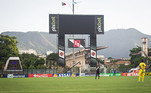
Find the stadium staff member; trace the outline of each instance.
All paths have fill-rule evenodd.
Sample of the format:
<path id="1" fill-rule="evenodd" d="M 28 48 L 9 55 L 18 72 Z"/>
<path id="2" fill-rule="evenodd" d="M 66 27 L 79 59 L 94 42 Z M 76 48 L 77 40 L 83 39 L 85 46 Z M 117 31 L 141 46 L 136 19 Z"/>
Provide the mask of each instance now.
<path id="1" fill-rule="evenodd" d="M 145 69 L 146 65 L 143 61 L 142 59 L 142 61 L 139 65 L 139 81 L 138 79 L 139 83 L 141 78 L 142 78 L 142 82 L 144 82 Z"/>
<path id="2" fill-rule="evenodd" d="M 97 79 L 97 75 L 99 80 L 100 78 L 100 74 L 99 76 L 100 72 L 100 63 L 98 63 L 96 69 L 96 75 L 95 79 Z"/>

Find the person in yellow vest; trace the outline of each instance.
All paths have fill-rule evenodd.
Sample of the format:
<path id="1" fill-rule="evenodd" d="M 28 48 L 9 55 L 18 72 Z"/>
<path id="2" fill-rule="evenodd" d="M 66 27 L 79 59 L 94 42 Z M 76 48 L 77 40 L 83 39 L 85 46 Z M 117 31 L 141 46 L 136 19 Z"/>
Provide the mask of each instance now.
<path id="1" fill-rule="evenodd" d="M 142 82 L 144 82 L 144 78 L 146 65 L 143 61 L 139 64 L 139 81 L 138 79 L 139 83 L 142 77 Z"/>

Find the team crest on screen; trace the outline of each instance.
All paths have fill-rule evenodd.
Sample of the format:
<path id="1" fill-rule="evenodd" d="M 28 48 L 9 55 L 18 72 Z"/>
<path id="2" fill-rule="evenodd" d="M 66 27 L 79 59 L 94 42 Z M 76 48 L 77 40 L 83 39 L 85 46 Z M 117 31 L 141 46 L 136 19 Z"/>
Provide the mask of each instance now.
<path id="1" fill-rule="evenodd" d="M 52 23 L 51 22 L 52 28 L 51 26 L 52 30 L 52 31 L 56 32 L 56 24 L 55 26 L 56 22 L 55 17 L 51 17 Z"/>
<path id="2" fill-rule="evenodd" d="M 97 24 L 97 28 L 98 32 L 102 32 L 101 27 L 101 17 L 100 17 L 98 18 L 97 19 L 98 23 Z"/>

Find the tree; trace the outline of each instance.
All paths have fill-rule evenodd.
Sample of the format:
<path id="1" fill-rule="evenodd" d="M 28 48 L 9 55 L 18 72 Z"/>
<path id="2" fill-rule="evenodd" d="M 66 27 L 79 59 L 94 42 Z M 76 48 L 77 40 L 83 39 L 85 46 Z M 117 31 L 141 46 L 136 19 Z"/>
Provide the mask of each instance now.
<path id="1" fill-rule="evenodd" d="M 9 57 L 14 57 L 19 55 L 18 48 L 17 47 L 17 43 L 18 43 L 15 39 L 17 38 L 15 37 L 11 37 L 7 35 L 1 35 L 0 33 L 0 70 L 2 67 L 2 65 L 4 65 Z"/>
<path id="2" fill-rule="evenodd" d="M 130 59 L 131 63 L 131 66 L 132 68 L 137 67 L 141 60 L 140 57 L 141 59 L 141 54 L 136 54 L 139 53 L 141 51 L 141 47 L 137 46 L 137 48 L 134 48 L 130 50 L 130 55 L 128 55 L 132 58 Z M 137 55 L 134 55 L 135 54 Z"/>
<path id="3" fill-rule="evenodd" d="M 151 63 L 151 59 L 148 57 L 142 57 L 140 51 L 141 51 L 141 47 L 137 46 L 137 48 L 134 48 L 130 50 L 130 55 L 131 59 L 130 62 L 131 60 L 131 65 L 130 65 L 132 68 L 137 67 L 142 60 L 146 63 L 149 63 L 146 65 L 149 65 L 150 67 Z M 148 48 L 148 50 L 149 50 L 149 49 Z"/>
<path id="4" fill-rule="evenodd" d="M 0 69 L 3 69 L 5 65 L 5 62 L 0 62 Z"/>
<path id="5" fill-rule="evenodd" d="M 107 58 L 110 60 L 114 59 L 115 58 L 109 57 Z"/>
<path id="6" fill-rule="evenodd" d="M 20 56 L 23 67 L 23 69 L 31 69 L 32 68 L 33 69 L 37 66 L 35 64 L 38 58 L 36 55 L 32 54 L 24 54 L 20 55 Z"/>
<path id="7" fill-rule="evenodd" d="M 42 58 L 38 58 L 36 62 L 35 63 L 36 68 L 39 69 L 45 69 L 47 67 L 43 64 L 45 64 L 45 60 Z"/>
<path id="8" fill-rule="evenodd" d="M 29 69 L 29 68 L 31 66 L 32 68 L 33 66 L 35 67 L 35 65 L 34 64 L 36 63 L 38 57 L 36 55 L 33 54 L 23 54 L 20 57 L 21 58 L 21 61 L 23 66 L 24 65 L 24 67 L 26 67 L 26 69 Z M 25 68 L 22 68 L 25 69 Z M 32 66 L 31 65 L 32 65 Z"/>
<path id="9" fill-rule="evenodd" d="M 35 69 L 35 68 L 32 64 L 31 66 L 30 64 L 29 69 Z"/>
<path id="10" fill-rule="evenodd" d="M 45 64 L 45 60 L 42 58 L 38 58 L 36 62 L 35 61 L 34 66 L 36 66 L 40 65 L 40 66 Z"/>
<path id="11" fill-rule="evenodd" d="M 45 62 L 44 58 L 40 58 L 37 56 L 33 54 L 23 54 L 21 55 L 20 56 L 21 60 L 23 69 L 32 69 L 30 68 L 34 69 L 36 68 L 39 69 L 43 69 L 47 67 L 44 66 Z"/>
<path id="12" fill-rule="evenodd" d="M 149 68 L 151 68 L 151 58 L 148 58 Z"/>
<path id="13" fill-rule="evenodd" d="M 120 71 L 124 73 L 127 73 L 129 70 L 130 66 L 128 65 L 120 64 L 119 68 L 119 72 Z"/>
<path id="14" fill-rule="evenodd" d="M 104 64 L 104 60 L 101 60 L 97 58 L 97 61 L 102 64 Z"/>
<path id="15" fill-rule="evenodd" d="M 44 65 L 39 65 L 35 68 L 40 69 L 46 69 L 46 66 Z"/>
<path id="16" fill-rule="evenodd" d="M 49 68 L 56 67 L 57 66 L 58 58 L 58 54 L 56 53 L 51 53 L 51 54 L 47 56 L 46 61 L 47 67 Z"/>

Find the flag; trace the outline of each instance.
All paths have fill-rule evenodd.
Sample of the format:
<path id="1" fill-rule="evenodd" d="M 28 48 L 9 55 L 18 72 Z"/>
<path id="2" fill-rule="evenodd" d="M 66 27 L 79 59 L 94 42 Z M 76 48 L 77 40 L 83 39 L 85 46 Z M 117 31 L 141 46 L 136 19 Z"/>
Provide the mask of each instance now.
<path id="1" fill-rule="evenodd" d="M 62 6 L 66 5 L 66 3 L 62 2 Z"/>
<path id="2" fill-rule="evenodd" d="M 77 4 L 77 2 L 74 2 L 74 4 Z"/>
<path id="3" fill-rule="evenodd" d="M 73 2 L 73 5 L 80 3 L 81 2 Z"/>

